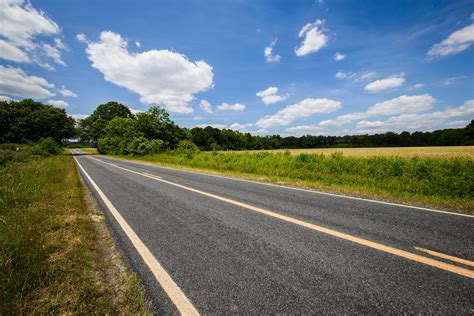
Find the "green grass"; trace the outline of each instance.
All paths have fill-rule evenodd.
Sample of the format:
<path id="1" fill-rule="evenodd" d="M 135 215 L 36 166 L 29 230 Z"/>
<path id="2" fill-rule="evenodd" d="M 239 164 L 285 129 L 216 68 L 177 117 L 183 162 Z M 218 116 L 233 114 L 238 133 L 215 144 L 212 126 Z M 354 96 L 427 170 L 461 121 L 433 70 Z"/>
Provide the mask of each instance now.
<path id="1" fill-rule="evenodd" d="M 137 278 L 129 273 L 117 260 L 111 260 L 113 244 L 105 229 L 101 229 L 100 212 L 93 213 L 87 203 L 87 191 L 83 186 L 78 176 L 72 157 L 68 155 L 62 155 L 46 158 L 38 158 L 22 163 L 11 162 L 0 168 L 0 315 L 21 314 L 88 314 L 147 313 L 144 303 L 144 298 Z"/>
<path id="2" fill-rule="evenodd" d="M 179 153 L 167 152 L 159 154 L 140 157 L 120 156 L 115 157 L 144 161 L 164 165 L 188 168 L 283 184 L 391 201 L 439 208 L 472 214 L 474 209 L 474 159 L 467 157 L 449 157 L 445 158 L 382 156 L 359 157 L 345 156 L 341 152 L 328 155 L 303 153 L 296 156 L 285 153 L 253 152 L 222 153 L 217 152 Z"/>

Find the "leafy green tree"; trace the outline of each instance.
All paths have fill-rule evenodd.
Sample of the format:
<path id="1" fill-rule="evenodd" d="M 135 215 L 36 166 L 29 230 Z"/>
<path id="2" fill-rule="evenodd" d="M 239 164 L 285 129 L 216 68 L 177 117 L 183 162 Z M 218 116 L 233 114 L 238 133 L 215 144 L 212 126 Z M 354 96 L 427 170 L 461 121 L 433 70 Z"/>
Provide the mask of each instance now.
<path id="1" fill-rule="evenodd" d="M 104 137 L 106 134 L 105 128 L 106 128 L 109 122 L 115 118 L 132 118 L 133 115 L 128 107 L 118 102 L 111 101 L 104 104 L 99 105 L 90 116 L 80 121 L 79 126 L 81 133 L 80 135 L 81 141 L 93 144 L 97 142 L 99 138 Z"/>
<path id="2" fill-rule="evenodd" d="M 64 110 L 29 99 L 19 101 L 4 101 L 0 102 L 0 143 L 21 143 L 27 141 L 37 141 L 43 138 L 50 137 L 60 144 L 63 140 L 75 136 L 75 122 L 73 118 L 67 115 Z"/>

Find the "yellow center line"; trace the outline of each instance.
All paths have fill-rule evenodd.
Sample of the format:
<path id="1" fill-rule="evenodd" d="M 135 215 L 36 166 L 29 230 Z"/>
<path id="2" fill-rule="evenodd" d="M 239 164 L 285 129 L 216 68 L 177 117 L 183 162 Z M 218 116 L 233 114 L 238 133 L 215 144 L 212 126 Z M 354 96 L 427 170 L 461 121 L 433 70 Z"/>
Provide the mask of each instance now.
<path id="1" fill-rule="evenodd" d="M 413 248 L 419 251 L 424 252 L 430 255 L 438 257 L 466 265 L 473 266 L 474 268 L 474 261 L 472 261 L 465 259 L 460 258 L 449 255 L 434 251 L 419 247 L 416 246 Z"/>
<path id="2" fill-rule="evenodd" d="M 474 271 L 413 253 L 358 237 L 327 228 L 307 222 L 271 211 L 234 200 L 203 191 L 162 179 L 129 169 L 114 165 L 92 157 L 89 157 L 105 164 L 111 165 L 122 170 L 137 174 L 146 177 L 183 189 L 193 192 L 218 200 L 244 208 L 278 219 L 323 233 L 335 237 L 352 242 L 374 249 L 404 258 L 413 261 L 434 267 L 463 276 L 474 279 Z"/>

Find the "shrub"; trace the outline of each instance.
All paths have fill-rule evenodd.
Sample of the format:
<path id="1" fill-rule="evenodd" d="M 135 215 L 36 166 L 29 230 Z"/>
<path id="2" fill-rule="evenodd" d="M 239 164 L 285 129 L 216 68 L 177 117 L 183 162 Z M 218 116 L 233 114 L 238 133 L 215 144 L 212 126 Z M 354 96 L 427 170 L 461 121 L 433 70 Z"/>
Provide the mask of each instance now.
<path id="1" fill-rule="evenodd" d="M 31 153 L 35 155 L 46 156 L 57 155 L 63 152 L 63 150 L 61 146 L 51 137 L 48 137 L 40 140 L 32 146 L 31 147 Z"/>

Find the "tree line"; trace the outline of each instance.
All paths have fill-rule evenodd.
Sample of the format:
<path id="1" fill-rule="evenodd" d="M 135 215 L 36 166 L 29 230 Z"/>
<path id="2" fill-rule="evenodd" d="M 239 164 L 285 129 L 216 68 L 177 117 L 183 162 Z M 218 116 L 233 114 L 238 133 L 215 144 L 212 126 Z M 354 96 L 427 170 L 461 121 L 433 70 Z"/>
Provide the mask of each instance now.
<path id="1" fill-rule="evenodd" d="M 68 139 L 75 138 L 79 139 L 79 144 L 97 147 L 101 153 L 141 155 L 180 148 L 198 148 L 205 151 L 218 150 L 247 150 L 301 148 L 347 147 L 443 146 L 462 145 L 474 145 L 474 119 L 465 128 L 437 130 L 432 132 L 408 132 L 396 133 L 392 132 L 370 135 L 320 136 L 307 135 L 299 137 L 274 135 L 262 136 L 226 129 L 208 127 L 181 128 L 172 121 L 166 111 L 159 107 L 151 107 L 148 111 L 133 114 L 128 107 L 117 102 L 109 102 L 98 106 L 90 116 L 76 123 L 65 111 L 33 100 L 26 99 L 21 101 L 0 101 L 0 143 L 20 143 L 28 141 L 36 141 L 51 136 L 56 142 L 64 144 Z"/>

